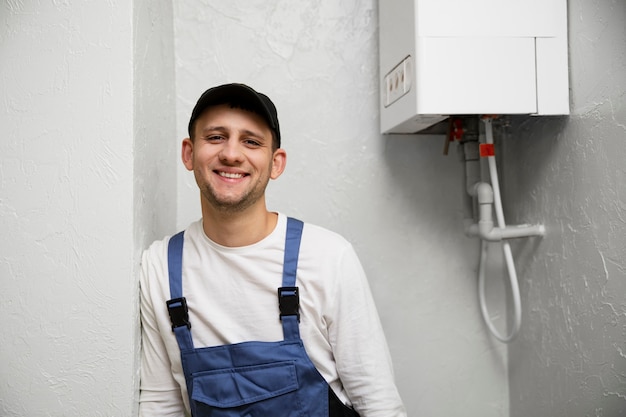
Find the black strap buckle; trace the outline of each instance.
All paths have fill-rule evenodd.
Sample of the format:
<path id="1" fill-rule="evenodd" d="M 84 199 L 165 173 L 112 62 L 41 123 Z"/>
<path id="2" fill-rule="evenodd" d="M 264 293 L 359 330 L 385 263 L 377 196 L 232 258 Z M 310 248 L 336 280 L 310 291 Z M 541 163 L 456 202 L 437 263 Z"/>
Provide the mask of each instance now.
<path id="1" fill-rule="evenodd" d="M 172 299 L 166 302 L 170 318 L 172 325 L 172 332 L 175 328 L 185 326 L 189 329 L 191 326 L 189 320 L 188 309 L 185 297 L 180 298 Z"/>
<path id="2" fill-rule="evenodd" d="M 296 315 L 299 322 L 300 321 L 299 304 L 299 292 L 298 287 L 279 287 L 278 290 L 279 307 L 280 311 L 280 315 L 281 321 L 283 316 L 289 316 Z"/>

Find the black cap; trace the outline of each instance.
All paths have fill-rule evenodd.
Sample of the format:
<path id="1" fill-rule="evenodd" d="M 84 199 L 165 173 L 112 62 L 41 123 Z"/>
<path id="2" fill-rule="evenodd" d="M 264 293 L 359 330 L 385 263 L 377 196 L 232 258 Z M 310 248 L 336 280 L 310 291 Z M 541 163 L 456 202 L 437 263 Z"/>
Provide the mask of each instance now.
<path id="1" fill-rule="evenodd" d="M 188 127 L 188 131 L 191 138 L 194 123 L 208 107 L 221 104 L 227 104 L 257 113 L 264 118 L 274 133 L 277 141 L 277 146 L 280 147 L 281 141 L 277 111 L 275 106 L 268 96 L 258 92 L 247 85 L 236 83 L 217 86 L 206 90 L 199 98 L 192 112 Z"/>

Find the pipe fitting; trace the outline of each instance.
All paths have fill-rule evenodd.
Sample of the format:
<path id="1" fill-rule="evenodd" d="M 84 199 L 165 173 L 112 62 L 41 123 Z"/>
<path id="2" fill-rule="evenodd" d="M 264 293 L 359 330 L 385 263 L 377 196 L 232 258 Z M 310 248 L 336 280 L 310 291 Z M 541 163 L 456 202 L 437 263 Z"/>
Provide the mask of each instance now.
<path id="1" fill-rule="evenodd" d="M 481 206 L 487 204 L 492 205 L 494 202 L 494 193 L 492 188 L 490 184 L 483 182 L 475 184 L 474 188 L 478 202 Z"/>

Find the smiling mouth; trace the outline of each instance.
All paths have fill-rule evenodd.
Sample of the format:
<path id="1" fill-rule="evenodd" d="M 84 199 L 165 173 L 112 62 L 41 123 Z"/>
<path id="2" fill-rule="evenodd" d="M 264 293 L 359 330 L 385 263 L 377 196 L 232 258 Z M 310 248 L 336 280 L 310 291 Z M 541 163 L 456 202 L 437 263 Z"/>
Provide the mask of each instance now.
<path id="1" fill-rule="evenodd" d="M 245 175 L 246 174 L 236 173 L 231 173 L 219 171 L 218 174 L 219 175 L 226 178 L 233 179 L 239 179 L 244 177 Z"/>

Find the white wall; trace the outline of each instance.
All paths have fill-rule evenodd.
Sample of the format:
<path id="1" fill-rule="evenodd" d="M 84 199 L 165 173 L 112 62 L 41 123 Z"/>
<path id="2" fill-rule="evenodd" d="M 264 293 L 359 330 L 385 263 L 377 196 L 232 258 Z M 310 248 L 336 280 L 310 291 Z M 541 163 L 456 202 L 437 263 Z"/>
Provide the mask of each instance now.
<path id="1" fill-rule="evenodd" d="M 177 96 L 177 130 L 181 139 L 185 137 L 189 114 L 199 95 L 208 87 L 225 82 L 244 82 L 270 95 L 278 107 L 284 146 L 288 153 L 287 171 L 269 187 L 269 207 L 340 232 L 353 242 L 369 275 L 391 348 L 400 390 L 410 415 L 508 416 L 508 391 L 505 348 L 489 339 L 479 318 L 475 277 L 480 243 L 464 237 L 462 230 L 461 167 L 455 154 L 443 157 L 443 137 L 381 137 L 379 126 L 377 1 L 312 1 L 230 2 L 208 0 L 179 2 L 174 4 Z M 179 164 L 178 228 L 200 217 L 199 196 L 192 176 Z"/>
<path id="2" fill-rule="evenodd" d="M 134 140 L 133 155 L 133 213 L 127 213 L 134 221 L 133 229 L 134 245 L 131 301 L 138 315 L 138 277 L 141 254 L 153 241 L 175 231 L 176 211 L 176 153 L 175 98 L 173 13 L 171 0 L 133 0 L 133 35 L 134 117 L 133 134 Z M 138 318 L 130 323 L 132 335 L 131 346 L 134 362 L 127 372 L 132 372 L 135 384 L 132 394 L 134 409 L 116 415 L 133 416 L 137 414 L 140 352 L 140 327 Z"/>
<path id="3" fill-rule="evenodd" d="M 0 77 L 3 105 L 0 111 L 0 205 L 1 228 L 0 255 L 0 314 L 3 323 L 0 347 L 0 415 L 6 416 L 134 416 L 137 406 L 139 340 L 137 282 L 138 255 L 146 242 L 165 233 L 167 223 L 174 224 L 174 203 L 159 203 L 155 189 L 162 194 L 169 180 L 152 175 L 160 155 L 173 135 L 173 90 L 172 51 L 171 4 L 137 1 L 134 15 L 132 2 L 4 2 L 0 7 Z M 156 41 L 165 22 L 169 22 L 169 43 Z M 172 164 L 166 161 L 159 169 L 170 167 L 170 179 L 176 176 Z M 145 100 L 155 100 L 154 106 L 146 105 Z M 138 94 L 134 95 L 135 76 Z M 169 95 L 165 101 L 158 93 Z"/>
<path id="4" fill-rule="evenodd" d="M 0 254 L 3 336 L 0 353 L 2 363 L 1 414 L 11 416 L 38 415 L 88 415 L 93 408 L 126 415 L 131 408 L 134 382 L 127 369 L 133 366 L 130 342 L 136 308 L 133 304 L 133 262 L 132 207 L 132 136 L 133 132 L 131 6 L 112 6 L 107 3 L 61 6 L 51 2 L 3 4 L 1 48 L 3 105 L 0 123 L 3 139 L 0 144 L 2 200 L 0 206 L 3 228 Z"/>
<path id="5" fill-rule="evenodd" d="M 569 0 L 569 29 L 571 116 L 567 118 L 518 120 L 512 126 L 509 138 L 504 142 L 506 171 L 504 181 L 510 186 L 506 196 L 510 220 L 540 221 L 547 225 L 547 235 L 537 247 L 518 245 L 516 251 L 526 261 L 521 279 L 524 310 L 524 323 L 519 339 L 510 349 L 510 383 L 511 417 L 626 416 L 626 158 L 626 3 L 622 1 L 590 2 L 583 0 Z"/>
<path id="6" fill-rule="evenodd" d="M 176 220 L 176 193 L 178 153 L 178 144 L 176 126 L 173 15 L 171 0 L 135 0 L 133 21 L 134 29 L 134 156 L 134 224 L 136 256 L 152 242 L 174 232 Z"/>

